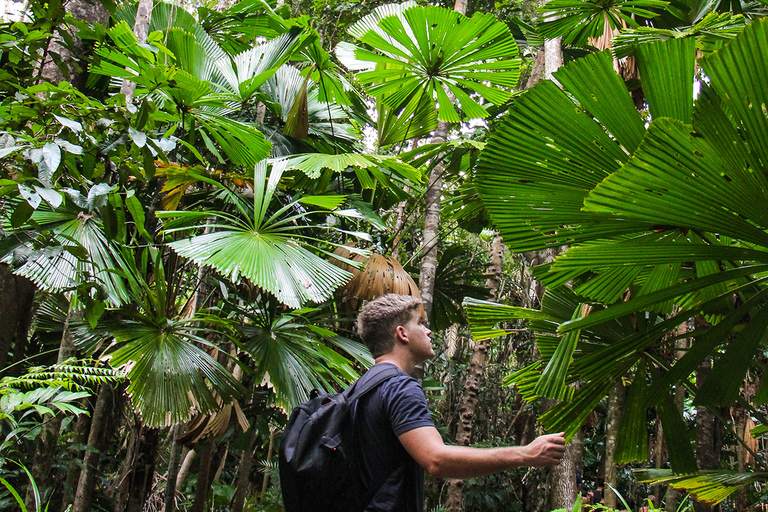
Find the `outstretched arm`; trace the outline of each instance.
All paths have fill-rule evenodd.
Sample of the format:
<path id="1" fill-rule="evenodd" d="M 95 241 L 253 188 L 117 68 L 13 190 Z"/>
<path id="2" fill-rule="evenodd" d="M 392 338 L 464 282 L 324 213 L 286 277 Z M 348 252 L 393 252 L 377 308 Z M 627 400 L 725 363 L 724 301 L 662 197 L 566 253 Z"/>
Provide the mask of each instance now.
<path id="1" fill-rule="evenodd" d="M 491 448 L 477 448 L 445 445 L 437 429 L 431 426 L 413 429 L 399 436 L 400 442 L 412 457 L 431 475 L 441 478 L 471 478 L 490 474 L 521 466 L 549 466 L 558 464 L 562 460 L 565 450 L 565 442 L 563 433 L 540 436 L 528 445 L 522 446 Z"/>

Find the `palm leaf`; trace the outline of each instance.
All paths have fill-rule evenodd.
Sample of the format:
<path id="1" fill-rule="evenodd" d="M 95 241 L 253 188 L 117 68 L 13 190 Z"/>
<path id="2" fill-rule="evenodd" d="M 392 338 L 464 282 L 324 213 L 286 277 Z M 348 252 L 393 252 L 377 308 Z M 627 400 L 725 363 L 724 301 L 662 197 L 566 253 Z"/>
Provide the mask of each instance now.
<path id="1" fill-rule="evenodd" d="M 119 251 L 107 238 L 100 217 L 82 214 L 77 209 L 69 208 L 55 211 L 36 210 L 31 219 L 40 230 L 50 230 L 54 243 L 38 251 L 33 251 L 25 263 L 15 270 L 16 274 L 26 277 L 34 282 L 40 289 L 55 293 L 63 291 L 70 291 L 82 284 L 86 283 L 95 286 L 103 296 L 103 300 L 110 306 L 117 306 L 128 302 L 127 291 L 121 279 L 112 270 L 123 267 L 124 261 Z M 32 249 L 31 241 L 23 244 Z"/>
<path id="2" fill-rule="evenodd" d="M 269 156 L 271 145 L 260 131 L 253 127 L 241 122 L 207 111 L 195 109 L 191 111 L 200 125 L 200 130 L 206 133 L 214 139 L 224 151 L 227 158 L 236 164 L 250 167 Z"/>
<path id="3" fill-rule="evenodd" d="M 238 383 L 230 373 L 206 352 L 198 347 L 198 343 L 208 344 L 205 339 L 194 334 L 197 329 L 191 327 L 190 321 L 180 321 L 159 325 L 145 322 L 127 321 L 113 331 L 119 346 L 111 352 L 111 364 L 117 366 L 128 365 L 127 376 L 130 382 L 127 390 L 135 407 L 142 413 L 142 420 L 145 424 L 157 427 L 170 425 L 190 420 L 193 411 L 208 412 L 219 409 L 217 398 L 228 402 L 243 392 Z"/>
<path id="4" fill-rule="evenodd" d="M 360 62 L 388 64 L 373 70 L 359 73 L 357 77 L 361 82 L 369 84 L 368 93 L 382 100 L 398 112 L 405 110 L 411 114 L 416 111 L 424 96 L 438 103 L 438 115 L 441 120 L 455 123 L 460 120 L 446 93 L 450 91 L 458 101 L 467 117 L 486 117 L 489 113 L 465 92 L 465 88 L 498 105 L 507 100 L 519 76 L 520 61 L 514 58 L 517 54 L 517 47 L 506 25 L 496 20 L 493 15 L 477 14 L 470 19 L 454 11 L 437 7 L 413 7 L 384 16 L 376 12 L 349 28 L 349 32 L 361 42 L 376 48 L 379 54 L 359 48 L 342 47 L 344 51 L 337 54 L 349 67 L 359 69 L 366 66 Z"/>
<path id="5" fill-rule="evenodd" d="M 226 56 L 215 61 L 215 65 L 223 80 L 219 85 L 226 91 L 231 93 L 241 101 L 246 101 L 252 97 L 259 87 L 296 53 L 316 36 L 307 30 L 295 27 L 288 32 L 273 39 L 257 45 L 252 48 L 232 57 Z"/>
<path id="6" fill-rule="evenodd" d="M 358 343 L 338 337 L 335 333 L 311 324 L 301 316 L 301 311 L 289 313 L 280 313 L 268 304 L 257 310 L 239 310 L 250 320 L 238 328 L 240 336 L 238 342 L 242 349 L 254 360 L 257 379 L 270 384 L 275 390 L 277 403 L 288 411 L 307 399 L 311 390 L 317 388 L 331 392 L 335 385 L 343 385 L 359 376 L 349 360 L 330 348 L 326 343 L 340 347 L 367 365 L 371 364 L 370 354 Z"/>
<path id="7" fill-rule="evenodd" d="M 215 61 L 225 56 L 225 52 L 221 48 L 196 19 L 188 12 L 171 3 L 163 2 L 156 2 L 152 9 L 152 15 L 150 19 L 149 32 L 158 31 L 164 32 L 170 29 L 177 28 L 194 35 L 195 40 L 200 44 L 209 58 Z M 133 27 L 137 10 L 135 3 L 124 3 L 117 7 L 113 16 L 116 20 L 125 21 L 128 27 Z"/>
<path id="8" fill-rule="evenodd" d="M 632 470 L 633 477 L 642 483 L 669 485 L 677 489 L 685 490 L 695 496 L 697 500 L 713 506 L 719 503 L 742 487 L 758 482 L 764 482 L 768 480 L 768 472 L 741 473 L 725 470 L 701 471 L 693 475 L 686 475 L 676 474 L 669 470 L 657 469 Z"/>
<path id="9" fill-rule="evenodd" d="M 709 13 L 693 26 L 674 29 L 665 29 L 653 27 L 640 27 L 624 30 L 616 36 L 613 42 L 613 53 L 616 58 L 624 58 L 634 54 L 636 48 L 644 44 L 675 38 L 694 37 L 696 47 L 702 54 L 707 55 L 718 50 L 730 40 L 736 37 L 746 27 L 746 21 L 742 15 L 733 15 L 729 13 Z"/>
<path id="10" fill-rule="evenodd" d="M 638 27 L 638 23 L 634 19 L 635 15 L 645 18 L 653 18 L 657 16 L 656 10 L 663 10 L 669 2 L 654 0 L 630 0 L 626 1 L 618 0 L 552 0 L 537 10 L 544 15 L 539 25 L 539 31 L 546 39 L 563 38 L 563 43 L 581 46 L 587 45 L 590 39 L 597 39 L 603 36 L 604 29 L 618 30 L 627 26 L 632 27 Z"/>
<path id="11" fill-rule="evenodd" d="M 254 209 L 250 213 L 253 217 L 240 220 L 214 212 L 210 214 L 224 221 L 217 231 L 173 242 L 168 245 L 180 255 L 191 259 L 198 264 L 211 266 L 232 280 L 237 281 L 241 276 L 272 293 L 281 302 L 295 308 L 301 307 L 306 302 L 322 302 L 350 278 L 350 274 L 302 247 L 297 237 L 291 234 L 296 230 L 290 219 L 280 218 L 282 213 L 289 210 L 294 201 L 270 216 L 268 210 L 283 171 L 274 168 L 267 181 L 266 162 L 261 162 L 256 168 L 254 180 Z M 162 212 L 157 215 L 162 218 L 183 217 L 183 212 Z"/>
<path id="12" fill-rule="evenodd" d="M 422 180 L 422 175 L 418 170 L 392 156 L 352 153 L 334 154 L 312 153 L 295 155 L 289 157 L 278 159 L 272 161 L 273 172 L 281 172 L 292 169 L 301 171 L 310 178 L 316 179 L 320 177 L 323 170 L 327 169 L 337 173 L 342 173 L 350 168 L 354 170 L 363 185 L 363 188 L 373 188 L 374 181 L 381 181 L 385 179 L 382 171 L 388 174 L 393 174 L 418 185 Z M 387 185 L 385 180 L 382 184 Z"/>

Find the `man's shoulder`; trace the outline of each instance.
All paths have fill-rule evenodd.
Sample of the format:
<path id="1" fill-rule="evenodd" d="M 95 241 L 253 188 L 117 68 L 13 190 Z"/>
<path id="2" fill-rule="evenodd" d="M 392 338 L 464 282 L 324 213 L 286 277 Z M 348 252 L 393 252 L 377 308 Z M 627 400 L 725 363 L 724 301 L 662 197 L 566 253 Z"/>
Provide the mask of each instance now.
<path id="1" fill-rule="evenodd" d="M 389 391 L 404 390 L 412 388 L 422 389 L 421 385 L 418 380 L 391 363 L 378 363 L 369 370 L 367 375 L 382 371 L 386 368 L 394 368 L 398 370 L 398 374 L 386 381 L 381 385 L 381 389 Z"/>

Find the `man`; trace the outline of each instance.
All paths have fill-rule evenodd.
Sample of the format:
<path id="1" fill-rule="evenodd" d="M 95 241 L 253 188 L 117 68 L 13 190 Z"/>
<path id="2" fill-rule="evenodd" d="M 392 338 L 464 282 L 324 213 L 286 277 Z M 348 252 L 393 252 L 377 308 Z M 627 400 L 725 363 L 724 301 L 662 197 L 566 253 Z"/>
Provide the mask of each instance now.
<path id="1" fill-rule="evenodd" d="M 355 452 L 358 456 L 358 466 L 364 486 L 386 480 L 365 512 L 421 512 L 424 501 L 424 470 L 439 478 L 471 478 L 503 471 L 520 466 L 548 466 L 558 464 L 564 456 L 565 444 L 563 433 L 540 436 L 527 446 L 490 448 L 486 449 L 445 445 L 431 418 L 423 391 L 418 381 L 410 376 L 416 366 L 434 356 L 430 338 L 431 331 L 426 327 L 424 313 L 420 298 L 390 294 L 378 298 L 364 306 L 358 318 L 358 331 L 374 357 L 376 365 L 395 365 L 401 372 L 355 404 L 355 422 L 357 430 Z"/>

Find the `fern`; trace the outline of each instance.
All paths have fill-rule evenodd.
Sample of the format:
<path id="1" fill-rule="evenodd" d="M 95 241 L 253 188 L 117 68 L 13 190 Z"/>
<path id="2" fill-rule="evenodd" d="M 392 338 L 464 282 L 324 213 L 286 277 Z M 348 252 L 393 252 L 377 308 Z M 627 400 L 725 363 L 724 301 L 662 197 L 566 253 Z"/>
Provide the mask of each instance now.
<path id="1" fill-rule="evenodd" d="M 47 387 L 61 388 L 68 391 L 85 391 L 90 387 L 96 386 L 107 383 L 114 384 L 124 381 L 124 376 L 117 370 L 104 366 L 98 367 L 99 362 L 92 360 L 81 360 L 71 359 L 61 363 L 46 367 L 31 367 L 26 374 L 19 377 L 6 377 L 0 380 L 0 394 L 4 394 L 6 389 L 20 390 Z"/>

